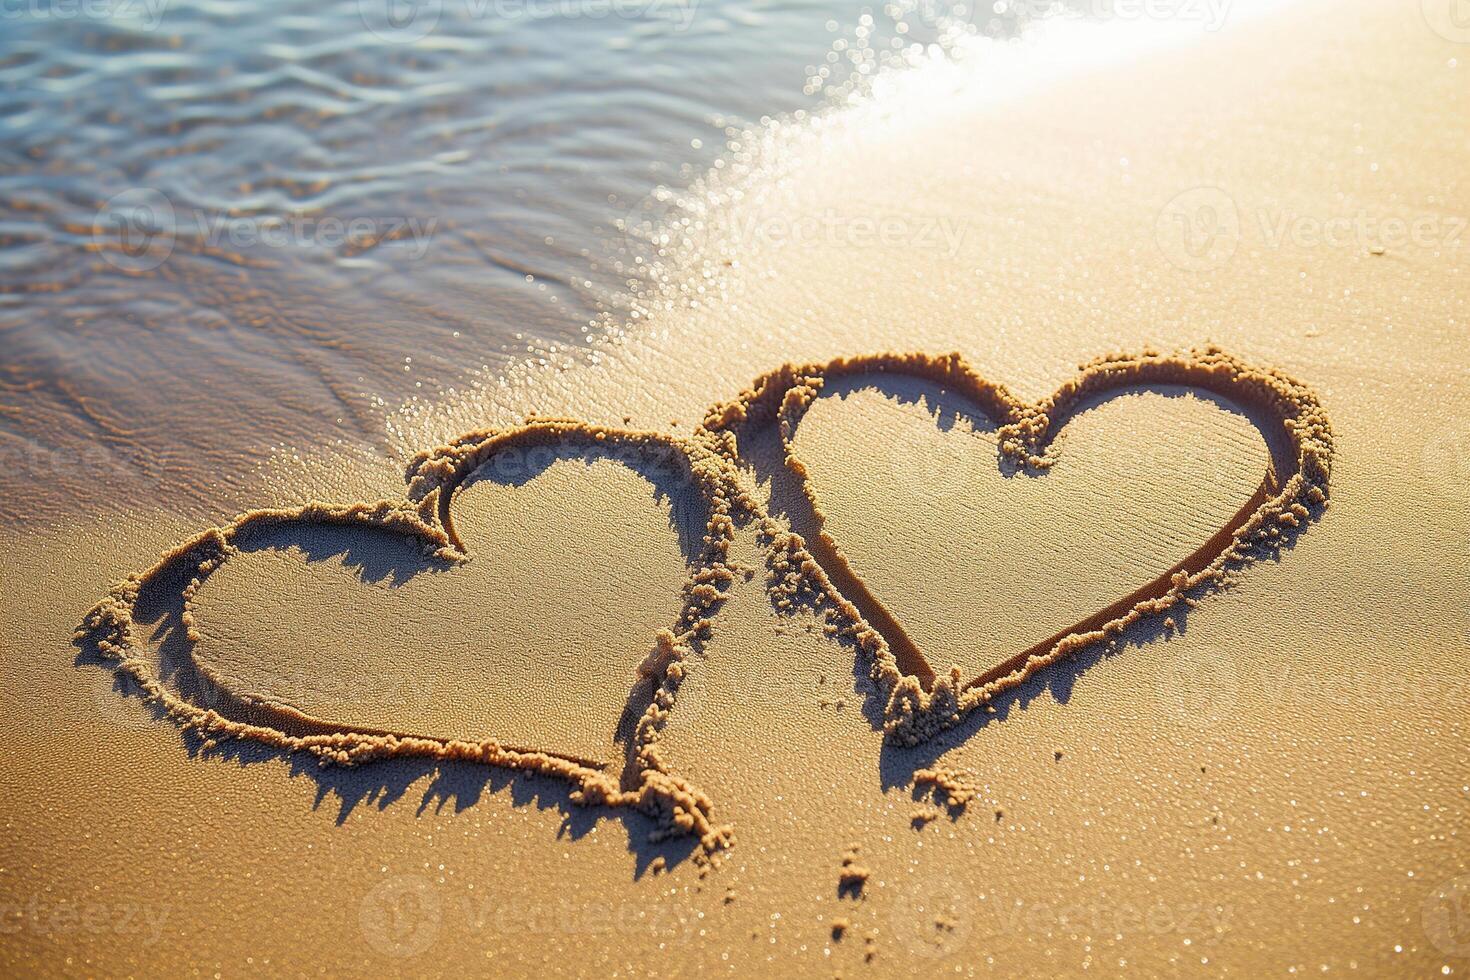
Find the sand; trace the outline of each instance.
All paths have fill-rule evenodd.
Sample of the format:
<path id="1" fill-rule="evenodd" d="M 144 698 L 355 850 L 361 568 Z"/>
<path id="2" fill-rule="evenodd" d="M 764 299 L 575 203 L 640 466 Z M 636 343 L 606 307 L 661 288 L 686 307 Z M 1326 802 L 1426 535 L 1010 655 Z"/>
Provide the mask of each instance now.
<path id="1" fill-rule="evenodd" d="M 1465 970 L 1470 946 L 1448 911 L 1464 896 L 1470 544 L 1470 353 L 1459 217 L 1470 211 L 1463 165 L 1464 49 L 1432 32 L 1416 10 L 1355 3 L 1299 3 L 1001 96 L 968 69 L 923 69 L 864 107 L 770 134 L 751 160 L 759 193 L 739 195 L 740 167 L 702 189 L 710 209 L 663 260 L 666 289 L 595 365 L 522 373 L 480 395 L 401 419 L 406 454 L 535 413 L 667 436 L 693 458 L 697 423 L 769 369 L 885 350 L 959 352 L 982 378 L 1038 403 L 1099 354 L 1219 347 L 1304 386 L 1331 424 L 1332 463 L 1269 514 L 1315 505 L 1282 542 L 1106 644 L 1092 644 L 931 726 L 897 727 L 879 644 L 846 627 L 815 571 L 793 582 L 769 539 L 801 502 L 774 474 L 781 443 L 700 458 L 702 475 L 672 494 L 594 451 L 459 486 L 455 534 L 397 473 L 325 464 L 263 485 L 259 507 L 317 500 L 404 502 L 369 514 L 438 554 L 399 554 L 360 519 L 228 558 L 194 599 L 198 656 L 270 722 L 381 730 L 424 748 L 346 769 L 245 733 L 164 718 L 101 665 L 75 666 L 71 633 L 115 582 L 201 530 L 160 512 L 3 540 L 5 576 L 5 972 L 690 972 L 1078 974 L 1088 970 L 1422 974 Z M 1003 437 L 950 385 L 877 376 L 824 387 L 790 433 L 834 541 L 940 677 L 952 662 L 965 691 L 997 664 L 1166 574 L 1231 524 L 1280 452 L 1267 414 L 1180 379 L 1083 408 L 1062 428 L 1044 473 L 1006 474 Z M 730 529 L 697 514 L 723 498 L 771 515 Z M 1324 241 L 1323 225 L 1370 230 Z M 820 235 L 781 237 L 805 219 Z M 1327 504 L 1297 498 L 1326 484 Z M 1391 218 L 1424 233 L 1389 235 Z"/>

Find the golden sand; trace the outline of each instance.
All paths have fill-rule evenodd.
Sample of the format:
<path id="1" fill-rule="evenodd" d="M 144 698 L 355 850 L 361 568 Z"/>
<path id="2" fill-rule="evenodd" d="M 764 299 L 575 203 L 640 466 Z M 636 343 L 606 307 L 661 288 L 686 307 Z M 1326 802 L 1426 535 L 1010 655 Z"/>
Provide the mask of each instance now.
<path id="1" fill-rule="evenodd" d="M 690 439 L 606 428 L 570 419 L 537 420 L 506 431 L 472 433 L 413 458 L 406 499 L 250 511 L 178 544 L 148 569 L 120 581 L 86 617 L 75 639 L 113 662 L 161 712 L 213 748 L 223 738 L 243 738 L 344 766 L 403 756 L 476 763 L 564 778 L 573 783 L 572 802 L 635 807 L 657 820 L 653 841 L 678 833 L 694 833 L 707 854 L 730 845 L 730 829 L 712 824 L 710 799 L 671 771 L 658 742 L 677 701 L 687 659 L 716 631 L 715 619 L 739 570 L 730 563 L 730 547 L 737 524 L 758 525 L 778 609 L 793 613 L 792 597 L 813 596 L 830 635 L 852 638 L 883 702 L 883 730 L 895 742 L 913 746 L 1025 682 L 1032 674 L 1205 593 L 1263 552 L 1286 544 L 1285 535 L 1325 507 L 1332 449 L 1330 428 L 1314 393 L 1279 372 L 1257 369 L 1213 348 L 1191 355 L 1112 355 L 1083 364 L 1076 378 L 1042 401 L 1028 405 L 975 373 L 959 355 L 890 354 L 840 359 L 825 365 L 784 365 L 731 402 L 713 407 Z M 145 595 L 180 581 L 179 618 L 188 644 L 203 639 L 194 604 L 208 577 L 239 551 L 237 541 L 263 527 L 359 526 L 405 536 L 427 556 L 449 563 L 469 560 L 451 514 L 456 490 L 500 453 L 563 444 L 626 449 L 679 465 L 679 475 L 698 489 L 707 514 L 702 548 L 683 587 L 684 606 L 673 628 L 660 630 L 638 674 L 656 682 L 630 743 L 621 785 L 599 761 L 561 755 L 552 748 L 507 745 L 498 740 L 439 739 L 408 731 L 350 727 L 239 691 L 199 657 L 190 657 L 200 683 L 221 706 L 232 701 L 265 724 L 200 705 L 166 685 L 149 647 L 138 635 L 134 616 Z M 1015 465 L 1045 471 L 1055 462 L 1051 440 L 1084 399 L 1145 384 L 1181 384 L 1210 390 L 1270 412 L 1291 446 L 1290 471 L 1268 469 L 1256 494 L 1201 546 L 1158 576 L 1075 625 L 967 679 L 957 669 L 938 677 L 896 617 L 875 597 L 824 526 L 824 514 L 806 467 L 793 450 L 792 435 L 825 384 L 834 379 L 867 374 L 914 376 L 971 397 L 997 420 L 1000 452 Z M 749 428 L 779 424 L 788 468 L 800 483 L 818 527 L 815 557 L 801 537 L 774 522 L 741 476 L 740 435 Z M 867 872 L 844 860 L 843 888 L 859 893 Z M 941 783 L 960 807 L 957 786 Z"/>
<path id="2" fill-rule="evenodd" d="M 1409 8 L 1305 1 L 1103 69 L 1045 81 L 1010 103 L 963 85 L 942 100 L 898 89 L 831 119 L 770 136 L 778 178 L 741 197 L 714 182 L 706 222 L 665 254 L 668 292 L 646 298 L 644 324 L 576 369 L 532 371 L 395 421 L 408 451 L 444 444 L 400 475 L 326 460 L 268 480 L 261 512 L 201 534 L 166 509 L 0 541 L 6 583 L 4 940 L 4 973 L 458 973 L 822 975 L 1174 973 L 1457 975 L 1468 953 L 1454 917 L 1465 883 L 1470 493 L 1466 492 L 1470 370 L 1462 245 L 1322 244 L 1293 220 L 1358 214 L 1448 220 L 1470 211 L 1463 159 L 1464 52 Z M 569 624 L 608 622 L 600 718 L 637 706 L 623 739 L 443 732 L 330 714 L 348 699 L 251 688 L 292 652 L 251 645 L 272 609 L 242 606 L 245 532 L 323 521 L 424 546 L 446 582 L 492 552 L 460 507 L 480 491 L 459 482 L 509 440 L 596 441 L 635 473 L 687 460 L 704 531 L 675 550 L 641 479 L 578 503 L 553 467 L 495 498 L 569 513 L 525 564 L 558 568 L 578 527 L 608 555 L 656 554 L 646 577 L 587 576 L 582 596 L 486 595 L 473 620 L 512 622 L 529 605 Z M 737 233 L 765 216 L 867 218 L 960 216 L 971 231 L 943 256 L 903 241 L 782 247 Z M 166 640 L 132 618 L 148 580 L 181 594 L 194 580 L 195 652 L 240 699 L 203 698 L 157 659 Z M 410 633 L 451 659 L 464 637 L 407 591 L 402 621 L 359 624 L 336 592 L 300 597 L 334 637 L 362 628 L 361 671 L 401 671 L 402 647 L 373 648 L 372 630 Z M 540 684 L 514 664 L 539 662 L 537 646 L 513 631 L 477 637 L 483 696 L 512 674 L 522 722 L 575 709 L 553 671 Z M 1049 541 L 1044 566 L 1016 586 L 954 581 L 1002 520 L 1009 541 Z M 1239 226 L 1205 249 L 1178 249 L 1170 202 L 1204 187 L 1233 201 Z M 932 563 L 883 546 L 884 520 L 898 512 L 950 534 Z M 1137 526 L 1096 529 L 1054 493 L 1125 497 L 1131 473 Z M 1110 363 L 1137 382 L 1218 393 L 1219 401 L 1087 396 L 1086 385 L 1113 385 Z M 92 611 L 87 636 L 115 660 L 99 668 L 68 637 L 111 583 L 162 551 L 171 556 Z M 961 493 L 908 456 L 933 445 L 1004 493 Z M 924 429 L 920 443 L 836 445 L 830 433 L 864 431 L 864 403 L 889 413 L 874 439 Z M 1148 455 L 1087 471 L 1168 428 L 1165 444 L 1201 450 L 1176 467 Z M 936 410 L 945 388 L 966 391 L 974 432 Z M 899 349 L 962 358 L 884 357 L 840 378 L 853 352 Z M 852 848 L 866 876 L 857 898 L 837 889 Z M 1198 478 L 1193 500 L 1170 501 L 1181 473 Z M 456 672 L 437 691 L 449 702 L 474 679 Z M 1108 640 L 1090 635 L 1134 614 L 1145 617 Z M 635 652 L 621 624 L 649 621 Z M 1076 364 L 1116 350 L 1163 353 Z M 383 503 L 297 507 L 306 498 Z"/>

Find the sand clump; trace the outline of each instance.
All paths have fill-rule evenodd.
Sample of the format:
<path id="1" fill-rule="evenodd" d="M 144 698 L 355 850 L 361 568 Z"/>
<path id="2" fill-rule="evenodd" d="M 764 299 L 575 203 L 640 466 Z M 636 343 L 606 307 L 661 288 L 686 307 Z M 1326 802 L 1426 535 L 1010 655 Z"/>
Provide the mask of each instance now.
<path id="1" fill-rule="evenodd" d="M 737 526 L 754 524 L 767 554 L 766 585 L 778 612 L 815 608 L 825 617 L 825 632 L 853 643 L 880 700 L 884 735 L 895 744 L 915 744 L 950 726 L 1043 668 L 1098 643 L 1115 641 L 1127 627 L 1224 585 L 1256 556 L 1280 545 L 1325 507 L 1333 448 L 1331 428 L 1313 391 L 1278 371 L 1255 367 L 1214 348 L 1180 354 L 1113 354 L 1084 363 L 1075 377 L 1038 402 L 1026 404 L 976 373 L 959 354 L 885 353 L 809 365 L 787 364 L 761 377 L 735 399 L 714 405 L 690 437 L 596 426 L 573 419 L 534 418 L 515 428 L 473 432 L 413 458 L 403 499 L 248 511 L 223 526 L 205 530 L 163 554 L 153 566 L 118 583 L 86 616 L 76 635 L 136 683 L 142 696 L 182 728 L 212 742 L 236 738 L 315 755 L 322 764 L 356 765 L 377 759 L 408 756 L 467 761 L 565 779 L 577 804 L 635 808 L 656 820 L 655 837 L 694 835 L 707 855 L 732 843 L 731 829 L 715 822 L 713 800 L 675 772 L 660 735 L 677 706 L 688 659 L 708 641 L 730 585 L 751 572 L 731 559 L 730 546 Z M 183 622 L 191 642 L 200 639 L 192 602 L 213 571 L 236 554 L 239 535 L 262 526 L 323 524 L 370 527 L 405 536 L 446 567 L 473 559 L 454 527 L 453 495 L 476 470 L 501 451 L 545 445 L 611 449 L 668 467 L 698 492 L 706 519 L 701 548 L 690 562 L 677 621 L 657 634 L 638 674 L 654 681 L 653 695 L 638 719 L 621 775 L 604 762 L 488 740 L 468 741 L 345 726 L 243 696 L 243 718 L 200 706 L 170 687 L 137 634 L 135 613 L 143 591 L 183 578 Z M 1131 386 L 1166 383 L 1198 387 L 1259 409 L 1278 422 L 1292 453 L 1286 473 L 1268 469 L 1255 496 L 1208 541 L 1169 570 L 1091 616 L 973 677 L 937 670 L 849 562 L 825 527 L 821 501 L 793 444 L 794 429 L 830 380 L 870 374 L 907 375 L 940 384 L 970 397 L 999 424 L 999 450 L 1008 465 L 1044 472 L 1056 459 L 1051 440 L 1087 399 Z M 819 525 L 810 541 L 782 526 L 761 504 L 740 451 L 740 438 L 770 424 L 779 427 L 786 467 L 799 482 Z M 916 784 L 933 786 L 960 810 L 977 794 L 972 781 L 944 769 L 916 772 Z M 840 889 L 859 895 L 868 875 L 852 851 L 844 862 Z"/>
<path id="2" fill-rule="evenodd" d="M 912 775 L 916 788 L 923 787 L 928 789 L 941 799 L 952 812 L 963 812 L 968 805 L 981 794 L 982 787 L 972 773 L 941 767 L 919 769 Z"/>
<path id="3" fill-rule="evenodd" d="M 838 893 L 840 897 L 856 899 L 861 898 L 872 873 L 870 868 L 861 862 L 860 849 L 858 845 L 852 844 L 843 856 L 838 878 Z"/>

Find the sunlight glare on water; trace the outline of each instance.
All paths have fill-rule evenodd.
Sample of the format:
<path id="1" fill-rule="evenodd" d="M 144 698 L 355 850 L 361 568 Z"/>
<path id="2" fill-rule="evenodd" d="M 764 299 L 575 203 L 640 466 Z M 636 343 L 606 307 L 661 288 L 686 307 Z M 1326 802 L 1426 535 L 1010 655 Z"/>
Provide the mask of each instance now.
<path id="1" fill-rule="evenodd" d="M 921 64 L 943 64 L 975 38 L 1008 38 L 1060 5 L 894 3 L 870 10 L 824 0 L 473 0 L 346 0 L 334 4 L 139 0 L 28 0 L 4 7 L 0 38 L 0 438 L 3 518 L 14 523 L 141 501 L 217 518 L 247 501 L 253 471 L 280 447 L 396 456 L 388 420 L 396 407 L 524 361 L 580 357 L 592 335 L 619 330 L 672 245 L 664 229 L 693 184 L 750 154 L 774 119 L 797 120 L 870 98 L 876 80 Z M 41 481 L 51 488 L 41 501 L 19 492 Z"/>

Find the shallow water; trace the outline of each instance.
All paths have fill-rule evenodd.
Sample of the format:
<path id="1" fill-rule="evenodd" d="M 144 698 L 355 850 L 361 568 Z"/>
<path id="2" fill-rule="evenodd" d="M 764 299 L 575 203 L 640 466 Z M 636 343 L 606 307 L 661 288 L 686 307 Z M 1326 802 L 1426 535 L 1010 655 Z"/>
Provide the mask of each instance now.
<path id="1" fill-rule="evenodd" d="M 215 518 L 242 504 L 255 467 L 274 452 L 310 453 L 329 445 L 378 456 L 391 454 L 384 423 L 397 406 L 530 357 L 566 358 L 594 334 L 616 329 L 648 266 L 641 260 L 661 207 L 655 191 L 685 186 L 741 143 L 764 116 L 806 112 L 860 92 L 875 73 L 974 34 L 1010 35 L 1033 9 L 975 16 L 965 5 L 890 5 L 875 13 L 835 0 L 641 0 L 554 2 L 435 0 L 389 8 L 384 0 L 347 0 L 333 4 L 143 0 L 35 0 L 5 7 L 0 56 L 0 518 L 13 524 L 145 500 Z"/>

